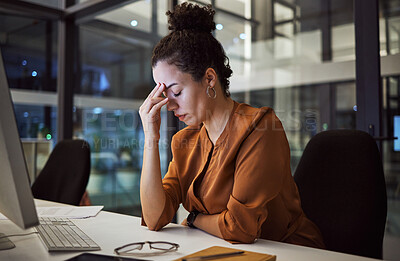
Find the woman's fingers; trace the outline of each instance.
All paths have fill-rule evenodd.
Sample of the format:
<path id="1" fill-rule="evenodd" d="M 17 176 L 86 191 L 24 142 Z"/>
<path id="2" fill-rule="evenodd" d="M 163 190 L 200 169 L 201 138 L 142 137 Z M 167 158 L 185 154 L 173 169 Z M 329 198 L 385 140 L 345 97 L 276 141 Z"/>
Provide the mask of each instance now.
<path id="1" fill-rule="evenodd" d="M 161 85 L 161 83 L 157 83 L 157 84 L 149 94 L 146 99 L 146 100 L 153 97 L 154 95 Z"/>
<path id="2" fill-rule="evenodd" d="M 153 97 L 155 98 L 151 98 L 144 104 L 144 108 L 147 113 L 149 113 L 153 106 L 154 106 L 160 102 L 164 99 L 166 98 L 158 97 Z"/>
<path id="3" fill-rule="evenodd" d="M 153 106 L 151 105 L 155 103 L 151 101 L 159 89 L 162 85 L 163 84 L 159 83 L 153 89 L 147 97 L 143 103 L 140 108 L 140 110 L 147 109 L 146 111 L 148 111 L 152 108 L 148 105 Z"/>
<path id="4" fill-rule="evenodd" d="M 156 104 L 165 99 L 166 98 L 160 97 L 154 97 L 150 99 L 149 100 L 149 104 L 154 104 L 152 105 Z"/>
<path id="5" fill-rule="evenodd" d="M 150 114 L 156 113 L 160 111 L 162 106 L 163 106 L 168 103 L 168 98 L 162 98 L 160 97 L 162 100 L 154 105 L 150 110 L 149 113 Z M 153 99 L 155 99 L 154 97 Z"/>
<path id="6" fill-rule="evenodd" d="M 158 83 L 156 87 L 152 90 L 148 97 L 149 98 L 157 97 L 161 97 L 162 92 L 164 91 L 165 86 L 166 85 L 162 83 Z"/>
<path id="7" fill-rule="evenodd" d="M 157 113 L 158 110 L 168 102 L 168 98 L 159 97 L 155 97 L 150 99 L 144 104 L 143 104 L 140 110 L 141 112 L 142 113 L 147 114 L 151 119 L 153 116 L 153 114 Z"/>
<path id="8" fill-rule="evenodd" d="M 159 117 L 160 111 L 162 107 L 163 106 L 168 103 L 168 98 L 166 98 L 162 97 L 162 94 L 165 88 L 165 84 L 158 83 L 157 85 L 148 96 L 140 108 L 139 112 L 140 112 L 142 118 L 146 118 L 148 122 L 153 122 L 153 121 L 158 119 Z"/>
<path id="9" fill-rule="evenodd" d="M 154 94 L 153 97 L 162 97 L 162 94 L 165 88 L 165 84 L 163 83 L 161 83 L 161 84 Z"/>

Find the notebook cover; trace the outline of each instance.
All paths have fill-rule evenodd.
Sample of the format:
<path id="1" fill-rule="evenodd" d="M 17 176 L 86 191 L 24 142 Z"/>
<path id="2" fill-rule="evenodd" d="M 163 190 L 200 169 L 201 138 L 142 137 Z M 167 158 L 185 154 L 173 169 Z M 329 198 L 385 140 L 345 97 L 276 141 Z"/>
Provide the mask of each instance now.
<path id="1" fill-rule="evenodd" d="M 276 256 L 267 254 L 248 251 L 243 250 L 244 252 L 245 253 L 235 256 L 231 256 L 218 258 L 218 260 L 230 260 L 237 261 L 241 260 L 252 261 L 276 261 Z M 210 255 L 220 254 L 224 253 L 228 253 L 237 251 L 241 251 L 240 249 L 236 249 L 217 246 L 213 246 L 213 247 L 208 248 L 194 253 L 175 260 L 176 261 L 181 261 L 184 259 L 191 257 L 196 257 Z"/>

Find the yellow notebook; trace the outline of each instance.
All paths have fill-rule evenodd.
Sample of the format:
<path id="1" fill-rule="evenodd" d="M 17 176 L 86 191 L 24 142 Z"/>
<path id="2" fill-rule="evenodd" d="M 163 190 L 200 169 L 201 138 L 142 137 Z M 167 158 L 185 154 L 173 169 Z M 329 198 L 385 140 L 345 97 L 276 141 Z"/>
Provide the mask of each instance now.
<path id="1" fill-rule="evenodd" d="M 255 261 L 276 261 L 276 256 L 267 254 L 248 251 L 244 251 L 244 253 L 239 255 L 222 257 L 216 258 L 202 259 L 205 260 L 231 260 L 236 261 L 234 260 L 240 261 L 238 260 Z M 194 257 L 201 257 L 220 254 L 236 252 L 242 250 L 216 246 L 214 246 L 197 252 L 178 259 L 175 261 L 181 261 L 186 259 L 189 261 Z M 201 260 L 199 259 L 194 259 L 197 260 Z"/>

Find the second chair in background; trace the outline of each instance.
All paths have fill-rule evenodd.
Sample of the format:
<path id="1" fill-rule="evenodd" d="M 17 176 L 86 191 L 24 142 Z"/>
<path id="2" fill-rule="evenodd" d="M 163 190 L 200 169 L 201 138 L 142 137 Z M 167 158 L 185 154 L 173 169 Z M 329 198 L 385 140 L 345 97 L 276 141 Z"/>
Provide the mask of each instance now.
<path id="1" fill-rule="evenodd" d="M 90 171 L 90 148 L 88 143 L 83 140 L 64 140 L 57 143 L 57 144 L 51 153 L 43 169 L 33 184 L 32 187 L 33 196 L 38 199 L 48 200 L 63 203 L 74 205 L 79 205 L 88 183 Z"/>
<path id="2" fill-rule="evenodd" d="M 381 159 L 376 143 L 370 135 L 364 132 L 356 130 L 333 130 L 322 132 L 314 136 L 307 145 L 304 151 L 295 173 L 294 178 L 298 186 L 304 212 L 320 229 L 328 250 L 376 258 L 382 258 L 382 248 L 387 212 L 386 188 Z"/>

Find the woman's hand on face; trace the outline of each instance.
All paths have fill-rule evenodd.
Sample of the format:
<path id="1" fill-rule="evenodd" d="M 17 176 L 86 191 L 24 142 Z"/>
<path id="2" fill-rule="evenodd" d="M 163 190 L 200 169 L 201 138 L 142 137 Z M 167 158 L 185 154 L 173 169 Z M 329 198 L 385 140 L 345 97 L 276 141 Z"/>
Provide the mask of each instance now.
<path id="1" fill-rule="evenodd" d="M 165 88 L 165 84 L 158 83 L 156 87 L 154 88 L 140 107 L 139 112 L 141 118 L 146 139 L 158 141 L 160 137 L 161 113 L 161 109 L 164 105 L 168 103 L 168 99 L 161 96 Z"/>

